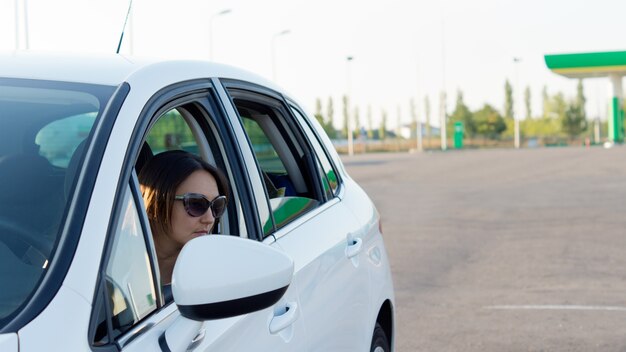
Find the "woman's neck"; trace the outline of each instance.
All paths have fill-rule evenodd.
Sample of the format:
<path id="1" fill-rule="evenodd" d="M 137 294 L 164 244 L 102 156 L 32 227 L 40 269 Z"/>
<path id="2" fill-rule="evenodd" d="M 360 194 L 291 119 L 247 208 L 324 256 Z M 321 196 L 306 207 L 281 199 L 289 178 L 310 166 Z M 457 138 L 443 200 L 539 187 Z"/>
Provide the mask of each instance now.
<path id="1" fill-rule="evenodd" d="M 174 241 L 168 236 L 165 234 L 154 234 L 154 244 L 158 259 L 161 260 L 176 259 L 182 248 L 180 244 Z"/>
<path id="2" fill-rule="evenodd" d="M 158 261 L 161 280 L 161 285 L 169 284 L 171 283 L 174 265 L 182 247 L 166 235 L 164 234 L 154 234 L 154 243 Z"/>

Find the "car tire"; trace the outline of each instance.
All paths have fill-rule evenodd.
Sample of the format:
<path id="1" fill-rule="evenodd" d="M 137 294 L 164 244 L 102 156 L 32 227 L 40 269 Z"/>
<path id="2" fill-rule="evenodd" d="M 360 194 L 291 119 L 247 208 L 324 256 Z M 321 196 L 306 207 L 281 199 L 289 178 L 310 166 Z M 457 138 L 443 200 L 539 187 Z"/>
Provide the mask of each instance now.
<path id="1" fill-rule="evenodd" d="M 371 346 L 370 352 L 391 352 L 389 341 L 387 336 L 381 325 L 377 322 L 374 329 Z"/>

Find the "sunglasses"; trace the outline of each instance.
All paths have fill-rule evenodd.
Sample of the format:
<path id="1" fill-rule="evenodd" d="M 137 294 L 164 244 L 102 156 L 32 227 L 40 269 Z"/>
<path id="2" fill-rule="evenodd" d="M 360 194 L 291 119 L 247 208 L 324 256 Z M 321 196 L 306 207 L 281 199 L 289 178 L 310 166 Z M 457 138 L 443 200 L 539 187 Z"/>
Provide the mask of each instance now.
<path id="1" fill-rule="evenodd" d="M 226 208 L 227 202 L 227 198 L 222 195 L 218 196 L 212 200 L 208 200 L 204 195 L 196 193 L 186 193 L 182 195 L 175 195 L 175 200 L 182 200 L 185 209 L 189 216 L 194 217 L 199 217 L 205 214 L 210 208 L 214 218 L 218 218 L 222 216 Z"/>

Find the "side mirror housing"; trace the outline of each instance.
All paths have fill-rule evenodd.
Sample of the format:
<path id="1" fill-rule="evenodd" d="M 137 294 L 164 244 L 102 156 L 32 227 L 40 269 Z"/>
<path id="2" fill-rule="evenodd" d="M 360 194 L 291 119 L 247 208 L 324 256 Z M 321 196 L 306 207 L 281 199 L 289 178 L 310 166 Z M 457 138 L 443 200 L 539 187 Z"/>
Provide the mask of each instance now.
<path id="1" fill-rule="evenodd" d="M 255 241 L 233 236 L 211 235 L 196 238 L 186 244 L 179 255 L 173 271 L 172 288 L 173 296 L 181 314 L 186 318 L 198 321 L 227 318 L 253 312 L 269 307 L 277 302 L 284 294 L 291 282 L 294 268 L 293 260 L 275 248 Z"/>
<path id="2" fill-rule="evenodd" d="M 186 351 L 202 325 L 202 321 L 226 318 L 250 313 L 270 307 L 281 298 L 289 286 L 293 276 L 294 264 L 292 259 L 280 251 L 270 246 L 255 241 L 227 235 L 212 235 L 195 238 L 187 243 L 180 252 L 174 268 L 172 280 L 172 293 L 181 315 L 163 334 L 159 340 L 160 350 L 169 352 Z"/>

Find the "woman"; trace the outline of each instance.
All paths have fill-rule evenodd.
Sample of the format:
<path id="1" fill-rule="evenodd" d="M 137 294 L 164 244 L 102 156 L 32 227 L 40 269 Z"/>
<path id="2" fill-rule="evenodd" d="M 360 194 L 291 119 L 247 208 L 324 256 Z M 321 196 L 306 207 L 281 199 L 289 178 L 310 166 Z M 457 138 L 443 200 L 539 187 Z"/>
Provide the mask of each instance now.
<path id="1" fill-rule="evenodd" d="M 159 267 L 162 285 L 170 285 L 172 278 L 172 274 L 175 262 L 183 246 L 193 238 L 210 233 L 217 222 L 224 212 L 227 204 L 228 184 L 222 172 L 210 165 L 194 154 L 178 150 L 160 153 L 151 158 L 142 168 L 138 176 L 153 236 Z"/>

